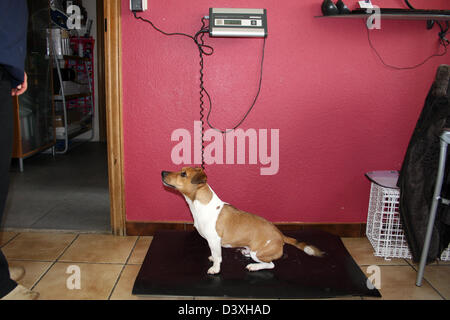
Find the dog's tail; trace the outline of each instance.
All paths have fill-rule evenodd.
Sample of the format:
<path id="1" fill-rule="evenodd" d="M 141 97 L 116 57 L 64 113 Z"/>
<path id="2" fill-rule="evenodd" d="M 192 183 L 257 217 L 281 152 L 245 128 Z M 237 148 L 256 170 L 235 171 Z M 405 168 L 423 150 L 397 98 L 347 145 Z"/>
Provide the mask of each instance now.
<path id="1" fill-rule="evenodd" d="M 293 238 L 285 236 L 283 236 L 284 243 L 286 243 L 292 245 L 305 252 L 306 254 L 317 257 L 322 257 L 325 253 L 321 251 L 321 250 L 314 246 L 306 244 L 305 242 L 300 242 Z"/>

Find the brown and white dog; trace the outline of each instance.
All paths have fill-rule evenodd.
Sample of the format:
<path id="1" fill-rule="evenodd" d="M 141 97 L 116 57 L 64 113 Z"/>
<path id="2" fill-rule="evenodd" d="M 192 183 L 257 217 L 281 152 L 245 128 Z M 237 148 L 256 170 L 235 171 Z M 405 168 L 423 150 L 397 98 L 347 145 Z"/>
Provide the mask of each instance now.
<path id="1" fill-rule="evenodd" d="M 213 262 L 212 267 L 208 269 L 208 274 L 219 274 L 222 260 L 221 247 L 242 247 L 241 253 L 253 259 L 256 263 L 249 264 L 245 267 L 251 271 L 274 268 L 273 261 L 280 258 L 283 254 L 283 247 L 285 243 L 295 246 L 309 255 L 320 257 L 324 254 L 317 248 L 284 235 L 270 222 L 261 217 L 239 210 L 231 205 L 221 201 L 207 183 L 207 176 L 201 168 L 191 168 L 187 167 L 178 172 L 162 171 L 162 181 L 165 186 L 178 190 L 185 198 L 188 204 L 194 220 L 194 226 L 201 236 L 207 240 L 211 253 L 209 260 Z"/>

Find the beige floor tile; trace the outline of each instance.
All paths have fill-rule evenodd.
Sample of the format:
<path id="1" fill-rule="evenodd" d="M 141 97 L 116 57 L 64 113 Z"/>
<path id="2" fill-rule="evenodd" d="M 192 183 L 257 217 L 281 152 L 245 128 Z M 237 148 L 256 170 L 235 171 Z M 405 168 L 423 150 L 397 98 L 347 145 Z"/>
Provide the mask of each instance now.
<path id="1" fill-rule="evenodd" d="M 430 266 L 426 266 L 425 271 L 424 277 L 445 299 L 450 300 L 450 265 L 432 265 Z"/>
<path id="2" fill-rule="evenodd" d="M 24 266 L 26 270 L 25 277 L 19 282 L 23 285 L 40 293 L 40 299 L 107 299 L 111 294 L 111 299 L 119 300 L 140 299 L 208 299 L 204 297 L 135 296 L 131 293 L 134 282 L 153 237 L 117 237 L 110 235 L 86 234 L 73 234 L 51 233 L 32 233 L 0 232 L 0 247 L 3 242 L 2 250 L 8 258 L 10 266 Z M 425 270 L 425 280 L 422 287 L 414 286 L 417 273 L 404 259 L 394 259 L 390 261 L 373 256 L 373 250 L 367 238 L 343 238 L 344 245 L 369 278 L 366 265 L 378 265 L 381 273 L 381 289 L 382 299 L 404 299 L 408 300 L 419 299 L 450 299 L 450 264 L 443 263 L 428 265 Z M 81 289 L 68 290 L 66 282 L 73 275 L 65 272 L 70 265 L 79 266 L 81 273 Z M 52 262 L 64 252 L 63 256 L 52 266 Z M 128 265 L 122 266 L 128 259 Z M 359 299 L 359 297 L 349 297 L 353 299 Z"/>
<path id="3" fill-rule="evenodd" d="M 417 287 L 415 284 L 417 273 L 411 266 L 380 266 L 381 280 L 380 286 L 381 284 L 380 292 L 383 300 L 442 300 L 441 296 L 426 282 L 421 287 Z M 369 277 L 374 274 L 366 274 Z M 362 299 L 370 299 L 365 297 Z M 378 297 L 373 299 L 379 299 Z"/>
<path id="4" fill-rule="evenodd" d="M 437 260 L 431 263 L 427 264 L 427 266 L 446 266 L 444 265 L 450 266 L 450 261 Z M 419 268 L 419 262 L 413 262 L 412 259 L 407 259 L 407 261 L 417 269 Z"/>
<path id="5" fill-rule="evenodd" d="M 153 239 L 154 238 L 150 236 L 146 236 L 144 237 L 140 237 L 137 242 L 135 247 L 128 261 L 128 264 L 142 264 L 145 257 L 147 253 Z"/>
<path id="6" fill-rule="evenodd" d="M 21 233 L 1 249 L 8 259 L 27 260 L 52 261 L 56 260 L 59 256 L 73 240 L 76 236 L 76 234 L 53 233 L 37 233 L 32 232 L 28 233 Z"/>
<path id="7" fill-rule="evenodd" d="M 372 246 L 367 238 L 363 237 L 364 238 L 341 238 L 345 246 L 351 255 L 358 265 L 408 265 L 405 259 L 393 258 L 389 260 L 379 257 L 374 256 L 374 251 Z"/>
<path id="8" fill-rule="evenodd" d="M 3 231 L 5 232 L 0 232 L 0 247 L 1 247 L 5 244 L 11 239 L 19 233 L 15 232 L 11 232 Z"/>
<path id="9" fill-rule="evenodd" d="M 32 288 L 42 276 L 49 268 L 52 264 L 52 262 L 28 261 L 30 260 L 9 260 L 8 263 L 10 267 L 21 266 L 25 268 L 25 273 L 24 277 L 17 282 L 19 283 L 27 288 Z"/>
<path id="10" fill-rule="evenodd" d="M 109 235 L 87 234 L 80 234 L 76 240 L 58 261 L 75 262 L 111 263 L 119 263 L 124 264 L 129 256 L 134 245 L 138 237 L 124 237 Z"/>
<path id="11" fill-rule="evenodd" d="M 169 300 L 191 300 L 195 297 L 187 297 L 149 296 L 140 296 L 132 295 L 132 291 L 134 284 L 136 278 L 140 269 L 141 265 L 126 265 L 114 290 L 111 296 L 110 300 L 162 300 L 160 299 Z"/>
<path id="12" fill-rule="evenodd" d="M 110 300 L 134 300 L 139 298 L 132 295 L 132 289 L 134 285 L 134 282 L 140 269 L 141 265 L 126 265 L 114 290 L 111 296 Z"/>
<path id="13" fill-rule="evenodd" d="M 38 283 L 33 290 L 40 293 L 39 300 L 104 300 L 108 298 L 118 278 L 123 265 L 117 264 L 97 264 L 75 263 L 69 263 L 57 262 L 45 275 Z M 80 288 L 69 289 L 67 283 L 74 285 L 76 283 L 71 281 L 75 276 L 75 272 L 68 270 L 69 266 L 79 266 Z"/>

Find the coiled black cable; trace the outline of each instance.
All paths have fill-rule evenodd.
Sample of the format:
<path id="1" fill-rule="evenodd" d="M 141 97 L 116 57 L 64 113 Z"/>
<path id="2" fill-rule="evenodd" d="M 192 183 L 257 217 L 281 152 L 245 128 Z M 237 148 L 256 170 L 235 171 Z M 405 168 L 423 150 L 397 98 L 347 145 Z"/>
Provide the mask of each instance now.
<path id="1" fill-rule="evenodd" d="M 187 37 L 194 41 L 199 51 L 200 61 L 200 120 L 202 125 L 201 132 L 201 137 L 202 145 L 201 154 L 202 162 L 201 167 L 205 170 L 204 155 L 204 118 L 204 108 L 203 93 L 205 92 L 209 99 L 210 100 L 209 94 L 207 92 L 204 88 L 203 71 L 203 55 L 212 55 L 214 51 L 212 47 L 204 44 L 203 35 L 209 31 L 206 26 L 206 19 L 204 16 L 202 19 L 202 26 L 200 30 L 193 36 L 188 34 L 177 32 L 173 33 L 169 33 L 162 30 L 155 26 L 152 21 L 139 16 L 137 16 L 136 12 L 133 12 L 134 17 L 139 20 L 143 21 L 150 24 L 155 30 L 167 36 L 182 36 Z"/>
<path id="2" fill-rule="evenodd" d="M 194 38 L 199 47 L 200 63 L 200 110 L 201 132 L 202 146 L 201 151 L 202 163 L 202 167 L 204 170 L 204 148 L 205 150 L 204 141 L 204 96 L 206 95 L 209 104 L 209 108 L 208 113 L 206 117 L 206 122 L 210 128 L 224 134 L 228 133 L 238 128 L 247 118 L 249 114 L 254 107 L 259 96 L 261 89 L 263 74 L 263 66 L 265 50 L 266 39 L 265 36 L 263 40 L 262 55 L 260 65 L 260 75 L 259 79 L 258 88 L 255 96 L 252 103 L 249 108 L 241 119 L 236 125 L 229 129 L 219 129 L 212 125 L 210 121 L 210 117 L 212 110 L 212 106 L 213 106 L 211 97 L 208 92 L 204 86 L 204 75 L 203 71 L 204 67 L 204 62 L 203 55 L 209 55 L 213 54 L 213 48 L 209 46 L 204 44 L 203 34 L 210 31 L 206 26 L 205 22 L 206 18 L 202 18 L 202 28 L 197 33 Z M 206 53 L 204 49 L 200 49 L 201 48 L 208 48 L 212 51 L 207 52 Z M 200 40 L 197 39 L 200 37 Z"/>
<path id="3" fill-rule="evenodd" d="M 203 71 L 204 67 L 204 60 L 203 55 L 212 55 L 214 51 L 212 47 L 205 45 L 203 37 L 205 33 L 209 31 L 205 22 L 206 20 L 203 16 L 202 20 L 202 26 L 200 30 L 195 34 L 194 39 L 197 44 L 199 48 L 200 66 L 200 71 L 199 69 L 200 76 L 199 81 L 200 79 L 200 110 L 201 132 L 201 158 L 202 162 L 201 165 L 202 169 L 205 169 L 204 154 L 204 148 L 205 150 L 204 141 L 204 134 L 205 130 L 204 121 L 204 93 L 206 94 L 210 103 L 211 101 L 210 97 L 204 86 L 204 75 Z M 202 48 L 209 48 L 211 51 L 207 52 Z"/>
<path id="4" fill-rule="evenodd" d="M 216 128 L 211 124 L 209 119 L 212 109 L 212 104 L 211 99 L 208 93 L 205 91 L 209 100 L 210 108 L 206 119 L 208 124 L 210 128 L 219 132 L 223 134 L 225 134 L 234 130 L 241 126 L 242 124 L 246 119 L 254 107 L 259 96 L 261 89 L 262 82 L 263 76 L 263 67 L 265 51 L 266 39 L 264 36 L 263 42 L 261 59 L 260 66 L 260 74 L 258 86 L 257 91 L 252 103 L 249 108 L 241 119 L 241 120 L 237 122 L 238 123 L 229 129 L 224 129 L 226 130 Z"/>
<path id="5" fill-rule="evenodd" d="M 135 18 L 150 24 L 155 30 L 167 36 L 184 36 L 189 38 L 194 41 L 199 50 L 200 64 L 200 109 L 201 133 L 201 139 L 202 143 L 201 150 L 201 161 L 202 159 L 201 167 L 205 170 L 204 153 L 205 146 L 204 145 L 205 117 L 204 113 L 205 109 L 204 104 L 205 103 L 204 98 L 206 95 L 209 105 L 209 110 L 206 117 L 206 121 L 209 127 L 223 134 L 230 132 L 238 128 L 245 120 L 254 107 L 259 96 L 261 88 L 263 72 L 263 67 L 266 38 L 264 38 L 260 68 L 260 77 L 257 92 L 250 107 L 239 122 L 230 129 L 222 130 L 214 127 L 209 120 L 212 109 L 212 100 L 204 85 L 204 55 L 208 56 L 214 54 L 214 49 L 210 46 L 205 44 L 203 37 L 205 33 L 209 32 L 209 29 L 206 25 L 207 18 L 203 17 L 201 20 L 202 24 L 201 28 L 194 36 L 187 34 L 178 32 L 172 33 L 165 32 L 157 27 L 149 20 L 139 16 L 137 16 L 136 12 L 132 12 Z"/>

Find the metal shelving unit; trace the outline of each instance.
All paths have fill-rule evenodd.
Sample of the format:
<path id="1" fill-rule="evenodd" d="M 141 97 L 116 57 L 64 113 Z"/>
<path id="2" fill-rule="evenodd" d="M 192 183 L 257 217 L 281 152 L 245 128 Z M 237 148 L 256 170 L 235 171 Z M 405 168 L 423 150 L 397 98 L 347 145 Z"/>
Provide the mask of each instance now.
<path id="1" fill-rule="evenodd" d="M 60 92 L 54 94 L 53 99 L 55 103 L 56 122 L 56 153 L 63 154 L 69 151 L 69 149 L 81 143 L 92 140 L 94 136 L 94 126 L 93 122 L 94 112 L 93 62 L 93 40 L 90 40 L 92 44 L 90 49 L 85 57 L 81 57 L 73 55 L 54 56 L 54 63 L 57 73 L 57 79 L 60 85 Z M 76 80 L 72 81 L 63 81 L 61 64 L 75 71 L 76 76 Z M 81 139 L 76 138 L 87 132 L 90 132 L 89 137 Z M 69 92 L 67 82 L 71 82 L 72 86 Z M 79 82 L 80 78 L 84 80 L 84 84 Z"/>

